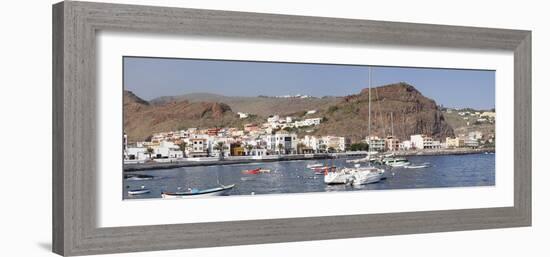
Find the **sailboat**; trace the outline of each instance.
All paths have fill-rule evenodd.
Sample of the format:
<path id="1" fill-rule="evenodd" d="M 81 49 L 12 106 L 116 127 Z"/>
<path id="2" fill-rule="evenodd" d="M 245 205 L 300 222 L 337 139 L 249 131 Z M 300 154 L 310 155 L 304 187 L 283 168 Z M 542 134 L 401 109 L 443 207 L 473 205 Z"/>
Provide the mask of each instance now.
<path id="1" fill-rule="evenodd" d="M 372 183 L 376 183 L 382 179 L 384 172 L 384 170 L 375 167 L 371 165 L 371 156 L 369 151 L 365 159 L 369 161 L 367 161 L 368 165 L 367 167 L 361 167 L 357 163 L 354 168 L 342 168 L 342 169 L 329 172 L 329 170 L 325 171 L 324 182 L 327 184 L 345 184 L 360 185 Z M 371 121 L 371 67 L 369 67 L 369 90 L 368 109 L 369 113 L 368 120 L 368 133 L 370 137 Z"/>

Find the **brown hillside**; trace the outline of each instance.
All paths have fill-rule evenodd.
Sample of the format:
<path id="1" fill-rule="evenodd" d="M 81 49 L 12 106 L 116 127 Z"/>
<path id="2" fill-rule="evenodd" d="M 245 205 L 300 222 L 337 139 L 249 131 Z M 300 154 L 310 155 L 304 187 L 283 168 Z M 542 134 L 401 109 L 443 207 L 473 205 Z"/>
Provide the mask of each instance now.
<path id="1" fill-rule="evenodd" d="M 255 97 L 225 96 L 216 94 L 202 93 L 192 93 L 190 94 L 175 96 L 167 96 L 161 97 L 151 100 L 151 104 L 155 105 L 170 102 L 188 101 L 191 102 L 220 102 L 229 105 L 234 112 L 243 112 L 268 117 L 266 116 L 277 114 L 282 115 L 299 112 L 306 110 L 321 109 L 325 109 L 329 106 L 337 103 L 341 101 L 341 97 L 307 98 L 306 99 L 296 98 Z"/>
<path id="2" fill-rule="evenodd" d="M 326 119 L 320 126 L 293 130 L 301 135 L 310 134 L 343 136 L 351 138 L 355 142 L 362 140 L 368 133 L 368 102 L 369 96 L 368 89 L 364 89 L 360 93 L 343 97 L 337 97 L 310 99 L 288 99 L 257 97 L 242 99 L 238 97 L 227 97 L 215 95 L 193 95 L 192 100 L 181 97 L 166 97 L 150 102 L 145 101 L 127 90 L 124 94 L 124 128 L 131 142 L 144 139 L 156 132 L 175 130 L 192 127 L 204 128 L 215 127 L 239 127 L 248 122 L 263 123 L 268 114 L 288 114 L 295 117 L 302 117 L 306 110 L 316 109 L 320 112 L 308 117 L 322 117 Z M 397 83 L 371 89 L 371 135 L 375 136 L 384 137 L 392 134 L 392 126 L 391 117 L 393 113 L 393 135 L 402 140 L 408 139 L 411 134 L 426 134 L 439 139 L 454 135 L 453 129 L 446 120 L 435 101 L 424 96 L 412 86 L 406 83 Z M 256 114 L 247 119 L 240 120 L 235 111 L 242 111 Z M 218 100 L 230 101 L 234 106 Z M 243 101 L 238 105 L 238 99 Z M 234 108 L 243 108 L 238 110 Z"/>
<path id="3" fill-rule="evenodd" d="M 228 105 L 223 103 L 211 102 L 193 102 L 184 101 L 153 105 L 135 95 L 129 91 L 124 91 L 124 129 L 128 136 L 131 142 L 142 140 L 156 132 L 168 131 L 191 127 L 212 127 L 229 125 L 238 122 L 238 118 Z"/>
<path id="4" fill-rule="evenodd" d="M 435 101 L 424 96 L 412 86 L 406 83 L 398 83 L 371 89 L 371 135 L 382 137 L 391 135 L 391 116 L 393 112 L 393 135 L 403 140 L 409 138 L 411 134 L 427 134 L 439 139 L 454 135 L 453 129 L 445 120 Z M 363 89 L 359 94 L 347 96 L 339 103 L 330 107 L 324 114 L 327 120 L 319 128 L 315 133 L 321 135 L 329 134 L 350 137 L 353 141 L 357 141 L 365 137 L 368 133 L 368 100 L 369 96 L 368 89 Z"/>

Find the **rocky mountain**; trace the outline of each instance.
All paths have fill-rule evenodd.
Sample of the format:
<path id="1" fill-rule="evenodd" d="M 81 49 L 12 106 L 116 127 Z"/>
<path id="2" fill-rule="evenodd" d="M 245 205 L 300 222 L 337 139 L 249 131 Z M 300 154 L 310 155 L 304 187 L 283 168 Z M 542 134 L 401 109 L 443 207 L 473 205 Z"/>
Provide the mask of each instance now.
<path id="1" fill-rule="evenodd" d="M 243 124 L 252 122 L 263 123 L 268 115 L 276 114 L 293 116 L 299 119 L 304 117 L 305 111 L 314 109 L 318 110 L 314 117 L 323 117 L 325 121 L 316 127 L 293 130 L 302 136 L 306 134 L 345 136 L 351 138 L 355 142 L 364 138 L 368 133 L 368 108 L 369 90 L 365 89 L 357 94 L 344 97 L 306 98 L 242 97 L 230 97 L 211 94 L 193 94 L 158 98 L 148 102 L 128 91 L 124 92 L 124 128 L 131 141 L 143 140 L 155 132 L 166 131 L 192 127 L 206 128 L 211 127 L 242 127 Z M 424 96 L 411 85 L 404 82 L 371 88 L 371 135 L 375 136 L 384 137 L 392 134 L 401 139 L 409 138 L 410 134 L 427 134 L 439 139 L 454 135 L 453 128 L 447 123 L 443 114 L 439 109 L 435 101 Z M 237 111 L 254 114 L 250 118 L 242 120 L 238 118 Z"/>
<path id="2" fill-rule="evenodd" d="M 411 134 L 427 134 L 439 139 L 454 135 L 453 128 L 446 122 L 443 114 L 439 109 L 435 101 L 424 96 L 411 85 L 404 82 L 371 88 L 371 136 L 385 137 L 392 134 L 393 126 L 393 135 L 401 139 L 409 138 Z M 347 96 L 340 102 L 329 107 L 323 114 L 326 119 L 314 133 L 321 135 L 334 134 L 349 137 L 354 141 L 364 138 L 368 133 L 368 113 L 369 89 L 364 89 L 358 94 Z"/>
<path id="3" fill-rule="evenodd" d="M 178 101 L 167 102 L 162 104 L 152 104 L 140 98 L 129 91 L 125 91 L 123 100 L 124 104 L 124 129 L 128 136 L 130 141 L 134 141 L 143 140 L 154 133 L 192 127 L 205 127 L 228 126 L 239 125 L 240 121 L 236 115 L 227 104 L 216 102 L 200 102 Z"/>

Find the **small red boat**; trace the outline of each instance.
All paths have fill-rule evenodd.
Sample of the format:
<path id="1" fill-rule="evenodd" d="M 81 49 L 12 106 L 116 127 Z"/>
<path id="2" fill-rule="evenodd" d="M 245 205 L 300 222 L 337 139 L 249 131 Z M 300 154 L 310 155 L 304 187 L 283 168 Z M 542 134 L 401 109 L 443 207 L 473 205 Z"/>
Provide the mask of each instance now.
<path id="1" fill-rule="evenodd" d="M 334 171 L 337 168 L 333 166 L 332 167 L 326 166 L 323 167 L 321 167 L 313 169 L 314 173 L 318 175 L 319 175 L 325 174 L 326 176 L 326 173 Z"/>
<path id="2" fill-rule="evenodd" d="M 241 172 L 244 174 L 255 175 L 260 173 L 260 168 L 255 168 L 257 169 L 245 170 Z"/>

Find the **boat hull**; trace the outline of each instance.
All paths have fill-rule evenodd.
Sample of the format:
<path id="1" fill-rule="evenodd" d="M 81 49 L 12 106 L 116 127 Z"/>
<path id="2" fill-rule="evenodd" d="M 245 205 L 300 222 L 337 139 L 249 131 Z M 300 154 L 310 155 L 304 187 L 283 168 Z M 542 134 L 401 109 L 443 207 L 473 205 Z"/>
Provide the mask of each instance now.
<path id="1" fill-rule="evenodd" d="M 383 176 L 383 172 L 371 172 L 367 174 L 354 175 L 351 179 L 352 180 L 351 184 L 354 186 L 364 185 L 369 184 L 376 183 L 382 180 Z"/>
<path id="2" fill-rule="evenodd" d="M 224 194 L 228 191 L 232 189 L 234 187 L 234 183 L 233 185 L 224 186 L 216 188 L 208 189 L 195 192 L 165 192 L 161 193 L 162 197 L 162 198 L 166 199 L 189 198 L 202 198 L 214 196 L 219 196 Z"/>
<path id="3" fill-rule="evenodd" d="M 341 171 L 337 172 L 329 172 L 325 174 L 324 179 L 325 184 L 333 185 L 336 184 L 344 184 L 348 183 L 351 176 L 351 174 Z"/>
<path id="4" fill-rule="evenodd" d="M 140 190 L 130 190 L 128 191 L 128 195 L 136 195 L 147 194 L 151 192 L 151 190 L 147 189 L 142 189 Z"/>

